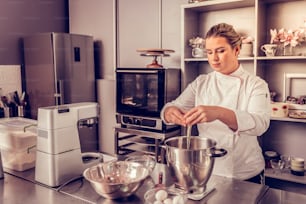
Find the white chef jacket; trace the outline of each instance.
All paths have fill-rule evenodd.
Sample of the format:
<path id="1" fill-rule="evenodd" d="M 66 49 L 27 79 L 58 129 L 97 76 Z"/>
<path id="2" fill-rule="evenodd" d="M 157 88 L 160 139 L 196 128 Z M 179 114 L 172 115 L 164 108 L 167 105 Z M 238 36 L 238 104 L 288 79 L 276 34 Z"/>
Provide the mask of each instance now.
<path id="1" fill-rule="evenodd" d="M 198 131 L 200 136 L 212 139 L 217 142 L 217 148 L 223 148 L 227 150 L 226 156 L 215 158 L 213 174 L 223 176 L 245 180 L 253 177 L 260 173 L 264 168 L 265 164 L 261 149 L 256 137 L 261 135 L 268 129 L 270 121 L 270 95 L 267 83 L 260 78 L 249 73 L 240 66 L 236 71 L 229 75 L 225 75 L 221 73 L 214 71 L 208 74 L 198 76 L 194 81 L 190 83 L 187 87 L 177 99 L 165 105 L 161 113 L 161 118 L 165 121 L 163 115 L 166 107 L 172 105 L 187 109 L 200 105 L 218 105 L 233 110 L 236 116 L 239 129 L 235 132 L 222 122 L 218 120 L 211 122 L 201 123 L 197 124 Z"/>

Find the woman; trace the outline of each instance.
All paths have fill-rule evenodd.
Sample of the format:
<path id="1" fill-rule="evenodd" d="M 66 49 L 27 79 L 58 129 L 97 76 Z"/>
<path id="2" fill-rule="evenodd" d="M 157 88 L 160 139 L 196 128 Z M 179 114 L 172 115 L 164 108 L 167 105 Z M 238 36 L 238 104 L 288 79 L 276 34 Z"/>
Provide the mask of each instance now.
<path id="1" fill-rule="evenodd" d="M 172 123 L 179 124 L 183 126 L 196 125 L 200 136 L 213 139 L 217 142 L 217 146 L 225 149 L 229 152 L 223 157 L 216 159 L 213 174 L 261 183 L 262 175 L 265 165 L 261 148 L 258 143 L 257 137 L 263 134 L 268 129 L 270 118 L 270 96 L 268 87 L 266 82 L 258 77 L 251 74 L 244 70 L 238 60 L 238 56 L 241 48 L 241 36 L 235 31 L 231 25 L 222 23 L 212 27 L 205 36 L 205 48 L 207 53 L 208 61 L 214 71 L 208 74 L 198 76 L 194 81 L 190 83 L 187 87 L 177 99 L 171 102 L 166 104 L 161 113 L 161 117 L 165 123 Z"/>

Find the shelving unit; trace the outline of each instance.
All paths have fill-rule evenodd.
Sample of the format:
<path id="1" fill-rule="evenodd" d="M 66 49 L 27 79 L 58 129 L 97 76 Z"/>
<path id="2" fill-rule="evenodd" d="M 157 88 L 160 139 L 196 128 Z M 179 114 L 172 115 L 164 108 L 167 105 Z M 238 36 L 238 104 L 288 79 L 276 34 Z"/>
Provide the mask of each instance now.
<path id="1" fill-rule="evenodd" d="M 282 172 L 278 172 L 270 168 L 266 168 L 268 169 L 265 169 L 265 177 L 267 177 L 281 180 L 288 181 L 301 184 L 306 185 L 306 177 L 304 176 L 297 176 L 290 173 L 290 169 L 286 169 L 281 171 Z"/>
<path id="2" fill-rule="evenodd" d="M 208 63 L 207 58 L 192 58 L 191 53 L 191 48 L 188 44 L 188 40 L 198 36 L 203 37 L 211 26 L 221 22 L 229 23 L 234 26 L 237 31 L 245 35 L 254 37 L 253 48 L 253 56 L 241 57 L 239 59 L 245 69 L 251 73 L 257 75 L 266 80 L 269 85 L 270 90 L 278 92 L 277 101 L 282 101 L 284 97 L 283 78 L 285 73 L 306 73 L 305 65 L 306 61 L 306 47 L 303 56 L 284 56 L 266 57 L 260 49 L 261 45 L 269 43 L 270 39 L 270 29 L 278 29 L 283 28 L 292 29 L 299 28 L 303 23 L 305 16 L 302 8 L 306 8 L 306 1 L 296 0 L 291 1 L 279 0 L 214 0 L 182 5 L 181 7 L 182 21 L 181 32 L 182 40 L 181 44 L 182 50 L 181 60 L 182 74 L 182 88 L 184 88 L 200 74 L 204 74 L 212 71 Z M 305 122 L 304 120 L 287 118 L 289 122 Z M 287 16 L 290 12 L 290 17 Z"/>
<path id="3" fill-rule="evenodd" d="M 306 1 L 298 0 L 287 1 L 285 0 L 215 0 L 183 5 L 181 7 L 181 34 L 182 38 L 181 45 L 182 90 L 200 74 L 205 74 L 212 71 L 208 63 L 207 58 L 192 58 L 191 53 L 192 48 L 188 45 L 189 39 L 199 36 L 204 37 L 209 28 L 218 23 L 224 22 L 233 25 L 238 32 L 246 36 L 250 36 L 254 37 L 253 48 L 253 56 L 247 57 L 240 57 L 239 59 L 245 69 L 251 73 L 264 79 L 268 84 L 270 90 L 278 93 L 275 101 L 281 101 L 285 98 L 284 87 L 284 75 L 287 73 L 306 73 L 305 65 L 306 63 L 306 42 L 304 42 L 303 53 L 298 56 L 284 56 L 266 57 L 264 53 L 260 50 L 261 45 L 266 44 L 270 42 L 270 29 L 278 29 L 282 28 L 291 29 L 295 29 L 300 27 L 305 19 L 305 15 Z M 301 123 L 306 123 L 306 119 L 297 119 L 289 118 L 270 118 L 277 123 L 280 121 L 282 126 L 286 125 L 290 126 L 294 129 L 297 125 L 299 129 L 295 136 L 301 133 Z M 306 177 L 299 177 L 289 174 L 284 174 L 280 177 L 274 175 L 268 170 L 265 176 L 286 181 L 306 184 Z M 306 90 L 298 86 L 299 92 Z M 281 134 L 277 130 L 271 134 Z M 291 128 L 287 127 L 286 131 Z"/>
<path id="4" fill-rule="evenodd" d="M 255 9 L 255 0 L 215 0 L 213 1 L 206 1 L 197 3 L 182 5 L 181 8 L 182 23 L 181 30 L 182 41 L 181 45 L 182 49 L 181 59 L 182 75 L 182 88 L 184 88 L 201 73 L 207 73 L 211 71 L 206 58 L 192 58 L 191 53 L 191 48 L 188 44 L 188 40 L 198 36 L 203 37 L 211 26 L 217 23 L 226 22 L 233 25 L 247 35 L 254 36 L 256 32 Z M 246 69 L 254 73 L 255 58 L 253 57 L 241 57 L 240 60 L 244 62 Z M 249 19 L 251 20 L 244 20 Z"/>
<path id="5" fill-rule="evenodd" d="M 279 118 L 271 117 L 271 120 L 277 121 L 281 121 L 294 122 L 302 123 L 306 123 L 306 119 L 297 119 L 288 117 L 284 118 Z"/>

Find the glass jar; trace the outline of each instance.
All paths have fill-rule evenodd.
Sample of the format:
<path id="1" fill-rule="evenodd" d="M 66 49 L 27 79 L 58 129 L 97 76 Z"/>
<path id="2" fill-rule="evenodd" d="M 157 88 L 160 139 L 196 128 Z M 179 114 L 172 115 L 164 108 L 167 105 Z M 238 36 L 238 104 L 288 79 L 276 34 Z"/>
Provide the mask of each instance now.
<path id="1" fill-rule="evenodd" d="M 268 168 L 272 168 L 271 165 L 270 161 L 273 160 L 279 160 L 280 158 L 278 153 L 274 151 L 265 151 L 264 153 L 265 163 L 265 167 Z"/>

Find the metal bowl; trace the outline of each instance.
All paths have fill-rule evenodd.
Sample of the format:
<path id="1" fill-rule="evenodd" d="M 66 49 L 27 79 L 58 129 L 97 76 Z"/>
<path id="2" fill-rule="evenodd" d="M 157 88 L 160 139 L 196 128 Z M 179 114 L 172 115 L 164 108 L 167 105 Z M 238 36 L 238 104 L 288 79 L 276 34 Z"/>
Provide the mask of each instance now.
<path id="1" fill-rule="evenodd" d="M 144 166 L 140 164 L 135 162 L 123 161 L 113 161 L 111 162 L 101 163 L 86 169 L 83 173 L 84 178 L 89 181 L 91 185 L 97 193 L 105 198 L 111 199 L 115 199 L 127 197 L 131 195 L 136 192 L 146 179 L 149 175 L 149 170 Z"/>
<path id="2" fill-rule="evenodd" d="M 215 157 L 220 157 L 224 156 L 228 152 L 225 150 L 216 148 L 216 141 L 211 139 L 197 136 L 191 136 L 188 144 L 188 136 L 179 136 L 177 137 L 173 137 L 165 141 L 166 149 L 166 155 L 167 163 L 169 170 L 173 176 L 174 180 L 176 186 L 181 188 L 185 190 L 194 195 L 199 195 L 204 193 L 206 188 L 206 184 L 210 177 L 213 169 Z"/>
<path id="3" fill-rule="evenodd" d="M 154 156 L 142 154 L 143 155 L 135 155 L 129 156 L 124 160 L 127 161 L 139 163 L 143 165 L 147 168 L 148 168 L 150 174 L 154 169 L 156 164 L 156 160 Z"/>

